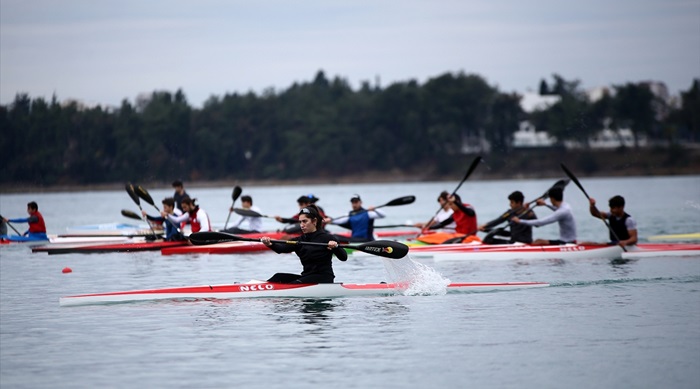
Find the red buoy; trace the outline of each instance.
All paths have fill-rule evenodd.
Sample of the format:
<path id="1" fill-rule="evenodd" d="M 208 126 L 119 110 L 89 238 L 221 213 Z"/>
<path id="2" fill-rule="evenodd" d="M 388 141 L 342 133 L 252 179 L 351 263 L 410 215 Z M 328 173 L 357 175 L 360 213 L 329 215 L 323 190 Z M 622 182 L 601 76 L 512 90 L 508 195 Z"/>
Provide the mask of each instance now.
<path id="1" fill-rule="evenodd" d="M 64 267 L 66 268 L 63 268 L 62 273 L 66 274 L 67 273 L 71 273 L 72 271 L 72 269 L 68 267 Z"/>

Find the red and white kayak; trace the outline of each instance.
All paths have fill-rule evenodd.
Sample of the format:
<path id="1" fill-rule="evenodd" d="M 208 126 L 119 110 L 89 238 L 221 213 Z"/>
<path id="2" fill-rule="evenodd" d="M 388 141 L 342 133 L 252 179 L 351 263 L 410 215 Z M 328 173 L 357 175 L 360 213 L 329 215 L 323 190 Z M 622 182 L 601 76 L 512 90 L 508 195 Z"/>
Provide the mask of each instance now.
<path id="1" fill-rule="evenodd" d="M 700 244 L 666 243 L 642 243 L 635 246 L 627 247 L 627 251 L 622 253 L 621 255 L 623 259 L 635 259 L 661 257 L 700 257 Z"/>
<path id="2" fill-rule="evenodd" d="M 224 285 L 211 285 L 128 291 L 88 294 L 61 297 L 59 301 L 61 306 L 70 306 L 160 300 L 194 301 L 205 300 L 250 298 L 328 298 L 366 296 L 381 296 L 402 294 L 403 289 L 400 285 L 389 283 L 361 284 L 338 283 L 324 284 L 282 284 L 255 281 L 247 283 Z M 481 282 L 479 283 L 452 283 L 446 286 L 445 293 L 477 292 L 516 289 L 547 287 L 549 283 L 535 282 Z"/>
<path id="3" fill-rule="evenodd" d="M 575 244 L 540 246 L 534 246 L 521 244 L 503 245 L 471 244 L 454 244 L 415 246 L 410 248 L 409 255 L 414 259 L 432 259 L 436 261 L 492 260 L 569 260 L 602 259 L 606 260 L 650 258 L 655 257 L 700 256 L 700 244 L 676 244 L 672 243 L 658 244 L 642 243 L 635 246 L 626 247 L 626 253 L 621 247 L 612 245 L 579 245 Z"/>
<path id="4" fill-rule="evenodd" d="M 497 245 L 477 244 L 442 244 L 440 245 L 414 246 L 410 248 L 409 254 L 412 259 L 431 259 L 435 261 L 454 261 L 477 260 L 499 261 L 516 260 L 548 260 L 552 259 L 561 260 L 600 259 L 612 260 L 621 258 L 622 248 L 618 246 L 594 245 L 579 245 L 573 244 L 541 246 L 535 246 L 520 244 Z"/>
<path id="5" fill-rule="evenodd" d="M 161 254 L 164 255 L 201 254 L 234 254 L 260 252 L 271 252 L 270 249 L 260 242 L 238 241 L 236 242 L 227 242 L 208 245 L 192 245 L 161 248 Z"/>

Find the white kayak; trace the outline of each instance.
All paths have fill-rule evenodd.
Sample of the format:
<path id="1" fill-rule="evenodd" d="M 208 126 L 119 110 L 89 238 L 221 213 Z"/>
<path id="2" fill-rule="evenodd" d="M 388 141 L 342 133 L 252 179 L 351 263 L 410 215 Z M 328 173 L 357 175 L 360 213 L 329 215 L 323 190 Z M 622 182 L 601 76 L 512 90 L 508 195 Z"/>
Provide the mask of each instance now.
<path id="1" fill-rule="evenodd" d="M 627 247 L 627 251 L 621 254 L 622 259 L 662 258 L 665 257 L 696 257 L 700 258 L 700 244 L 682 243 L 642 243 L 635 246 Z"/>
<path id="2" fill-rule="evenodd" d="M 248 283 L 221 285 L 214 285 L 192 286 L 171 288 L 100 293 L 78 295 L 61 297 L 59 301 L 60 306 L 70 306 L 160 300 L 170 300 L 189 301 L 244 298 L 327 298 L 365 296 L 376 296 L 399 295 L 406 289 L 405 285 L 389 283 L 360 284 L 340 283 L 318 284 L 283 284 L 253 281 Z M 546 287 L 550 284 L 539 282 L 478 282 L 476 283 L 451 283 L 445 287 L 445 293 L 476 292 L 530 288 Z"/>
<path id="3" fill-rule="evenodd" d="M 435 261 L 467 261 L 471 260 L 488 261 L 531 260 L 568 260 L 597 259 L 612 260 L 621 258 L 622 248 L 618 246 L 596 245 L 580 245 L 574 244 L 539 246 L 534 246 L 522 244 L 493 245 L 479 244 L 441 244 L 437 245 L 415 246 L 410 248 L 409 255 L 412 259 L 431 259 Z"/>

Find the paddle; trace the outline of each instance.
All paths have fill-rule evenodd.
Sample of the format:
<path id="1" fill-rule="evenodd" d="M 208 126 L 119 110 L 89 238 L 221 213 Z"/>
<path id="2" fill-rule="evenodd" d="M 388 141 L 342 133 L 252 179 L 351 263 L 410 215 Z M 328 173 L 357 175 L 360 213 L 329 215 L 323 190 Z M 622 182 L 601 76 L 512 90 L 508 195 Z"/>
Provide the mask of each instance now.
<path id="1" fill-rule="evenodd" d="M 481 156 L 477 156 L 473 161 L 467 171 L 465 175 L 456 188 L 455 188 L 450 197 L 455 195 L 465 181 L 466 181 L 482 160 Z M 439 213 L 442 208 L 442 205 L 429 220 L 429 221 L 425 223 L 425 226 L 429 225 Z M 423 227 L 418 235 L 422 235 L 427 227 Z"/>
<path id="2" fill-rule="evenodd" d="M 590 198 L 589 196 L 579 181 L 571 171 L 561 162 L 561 167 L 564 171 L 570 178 L 579 188 L 590 202 Z M 611 227 L 605 218 L 604 219 L 601 214 L 600 220 L 601 219 L 617 242 L 621 241 L 617 235 Z M 623 246 L 620 246 L 626 253 L 627 249 Z M 594 209 L 599 212 L 594 205 Z"/>
<path id="3" fill-rule="evenodd" d="M 22 234 L 16 229 L 15 228 L 9 221 L 5 223 L 7 224 L 7 225 L 20 236 L 22 236 Z M 4 219 L 2 215 L 0 215 L 0 218 L 3 218 Z"/>
<path id="4" fill-rule="evenodd" d="M 416 197 L 412 195 L 407 195 L 409 196 L 405 196 L 394 199 L 382 205 L 381 205 L 374 207 L 374 209 L 378 209 L 383 207 L 407 205 L 412 203 L 415 202 Z M 330 224 L 331 222 L 332 224 L 335 219 L 339 219 L 342 217 L 334 217 L 336 218 L 331 218 Z M 364 210 L 365 213 L 368 210 Z M 356 213 L 360 215 L 360 212 Z"/>
<path id="5" fill-rule="evenodd" d="M 152 197 L 146 189 L 139 185 L 135 187 L 135 192 L 138 196 L 151 205 L 160 213 L 161 212 L 159 208 L 155 203 Z M 179 232 L 180 230 L 177 225 L 172 222 L 166 217 L 165 222 L 172 226 Z"/>
<path id="6" fill-rule="evenodd" d="M 351 245 L 339 244 L 338 247 L 352 249 L 387 258 L 396 259 L 403 258 L 407 254 L 409 250 L 408 246 L 395 241 L 383 241 L 372 241 L 357 245 Z M 189 240 L 195 245 L 204 245 L 227 242 L 238 241 L 260 242 L 260 239 L 248 238 L 222 232 L 207 231 L 205 232 L 198 232 L 190 235 Z M 271 240 L 271 242 L 295 245 L 327 246 L 327 244 L 318 242 L 290 241 L 280 240 Z"/>
<path id="7" fill-rule="evenodd" d="M 236 201 L 241 194 L 243 189 L 239 186 L 235 186 L 232 192 L 232 207 L 234 206 Z M 230 210 L 227 217 L 224 229 L 226 229 L 231 215 L 231 210 Z"/>
<path id="8" fill-rule="evenodd" d="M 136 204 L 143 213 L 143 210 L 140 204 L 139 196 L 136 193 L 135 187 L 132 183 L 128 183 L 125 185 L 125 189 L 127 193 Z M 148 224 L 148 220 L 144 218 L 139 218 L 145 221 L 151 230 L 155 238 L 157 235 L 153 229 L 153 228 L 149 222 Z"/>
<path id="9" fill-rule="evenodd" d="M 128 218 L 134 219 L 137 220 L 142 220 L 142 219 L 139 215 L 132 211 L 124 209 L 122 209 L 121 212 L 122 215 Z"/>

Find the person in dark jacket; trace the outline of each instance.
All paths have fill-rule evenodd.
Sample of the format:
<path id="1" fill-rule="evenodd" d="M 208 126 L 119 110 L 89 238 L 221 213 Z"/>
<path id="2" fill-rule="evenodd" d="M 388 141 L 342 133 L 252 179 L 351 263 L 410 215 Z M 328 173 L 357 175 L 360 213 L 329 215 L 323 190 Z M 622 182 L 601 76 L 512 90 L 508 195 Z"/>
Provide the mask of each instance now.
<path id="1" fill-rule="evenodd" d="M 308 284 L 325 283 L 333 283 L 335 277 L 332 266 L 333 254 L 342 261 L 347 261 L 347 252 L 339 246 L 332 235 L 322 229 L 323 220 L 317 207 L 313 205 L 308 205 L 299 211 L 298 218 L 301 229 L 302 235 L 291 239 L 291 241 L 324 243 L 326 246 L 280 243 L 272 242 L 270 237 L 262 237 L 260 241 L 275 252 L 280 253 L 288 253 L 295 252 L 300 259 L 303 269 L 301 274 L 277 273 L 270 278 L 267 282 Z"/>
<path id="2" fill-rule="evenodd" d="M 623 247 L 637 244 L 638 238 L 637 223 L 630 215 L 625 212 L 625 199 L 621 196 L 617 195 L 609 199 L 610 212 L 599 211 L 596 206 L 596 201 L 593 197 L 589 199 L 590 205 L 589 210 L 591 215 L 595 217 L 607 220 L 611 230 L 609 235 L 610 241 L 608 244 L 618 245 Z"/>

